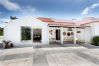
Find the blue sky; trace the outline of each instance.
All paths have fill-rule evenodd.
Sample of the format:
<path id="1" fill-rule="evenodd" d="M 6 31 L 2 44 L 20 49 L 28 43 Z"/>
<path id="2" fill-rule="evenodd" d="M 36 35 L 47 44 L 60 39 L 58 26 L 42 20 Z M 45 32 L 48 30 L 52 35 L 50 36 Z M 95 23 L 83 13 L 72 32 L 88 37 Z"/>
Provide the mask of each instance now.
<path id="1" fill-rule="evenodd" d="M 66 19 L 79 19 L 81 18 L 90 16 L 99 17 L 98 12 L 99 14 L 99 0 L 0 0 L 0 19 L 8 19 L 10 15 L 11 16 L 15 16 L 20 17 L 26 16 L 41 17 L 46 17 Z"/>

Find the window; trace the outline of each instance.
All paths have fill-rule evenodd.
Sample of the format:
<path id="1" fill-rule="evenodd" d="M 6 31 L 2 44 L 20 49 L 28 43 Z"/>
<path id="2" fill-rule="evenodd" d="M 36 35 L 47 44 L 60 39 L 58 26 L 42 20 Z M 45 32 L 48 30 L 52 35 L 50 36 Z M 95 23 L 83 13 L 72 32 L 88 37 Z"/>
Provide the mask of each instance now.
<path id="1" fill-rule="evenodd" d="M 41 42 L 42 35 L 40 34 L 42 34 L 41 29 L 33 29 L 33 41 L 36 42 Z"/>
<path id="2" fill-rule="evenodd" d="M 72 31 L 72 28 L 69 28 L 66 30 L 71 31 Z"/>
<path id="3" fill-rule="evenodd" d="M 31 40 L 31 28 L 27 27 L 21 27 L 21 40 Z"/>

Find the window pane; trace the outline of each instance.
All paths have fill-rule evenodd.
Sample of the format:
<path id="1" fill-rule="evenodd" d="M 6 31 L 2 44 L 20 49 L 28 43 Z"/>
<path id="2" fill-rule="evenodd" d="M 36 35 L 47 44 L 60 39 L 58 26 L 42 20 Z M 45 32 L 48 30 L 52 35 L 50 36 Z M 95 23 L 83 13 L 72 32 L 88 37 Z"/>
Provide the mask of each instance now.
<path id="1" fill-rule="evenodd" d="M 21 30 L 21 39 L 24 40 L 31 40 L 31 29 L 28 27 L 22 27 Z"/>

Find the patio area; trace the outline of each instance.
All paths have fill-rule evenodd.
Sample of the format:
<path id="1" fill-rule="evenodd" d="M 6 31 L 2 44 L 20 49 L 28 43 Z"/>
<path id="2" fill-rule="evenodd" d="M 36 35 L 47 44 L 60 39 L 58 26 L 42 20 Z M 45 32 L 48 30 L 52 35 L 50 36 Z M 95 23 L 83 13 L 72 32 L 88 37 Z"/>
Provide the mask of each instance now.
<path id="1" fill-rule="evenodd" d="M 57 44 L 53 44 L 45 47 L 34 47 L 36 48 L 30 47 L 17 47 L 9 49 L 0 49 L 0 66 L 99 66 L 99 48 L 89 44 L 84 45 L 83 43 L 83 45 L 73 44 L 66 44 L 65 46 Z"/>
<path id="2" fill-rule="evenodd" d="M 96 46 L 89 44 L 80 43 L 76 44 L 70 43 L 66 44 L 56 43 L 51 43 L 53 44 L 45 45 L 40 44 L 36 45 L 33 45 L 34 48 L 52 48 L 63 47 L 67 47 L 65 48 L 70 47 L 80 47 L 93 48 L 99 48 L 98 46 Z"/>
<path id="3" fill-rule="evenodd" d="M 16 48 L 4 49 L 0 49 L 0 66 L 32 66 L 33 64 L 33 50 L 34 52 L 33 47 L 22 47 L 24 48 L 20 47 L 22 48 Z"/>
<path id="4" fill-rule="evenodd" d="M 35 49 L 35 53 L 33 55 L 33 66 L 99 66 L 99 51 L 98 53 L 99 49 L 99 48 L 90 48 L 90 49 L 86 47 L 82 46 L 78 46 L 72 47 L 74 46 L 70 47 L 60 47 L 54 48 L 56 47 L 52 48 L 39 48 Z"/>

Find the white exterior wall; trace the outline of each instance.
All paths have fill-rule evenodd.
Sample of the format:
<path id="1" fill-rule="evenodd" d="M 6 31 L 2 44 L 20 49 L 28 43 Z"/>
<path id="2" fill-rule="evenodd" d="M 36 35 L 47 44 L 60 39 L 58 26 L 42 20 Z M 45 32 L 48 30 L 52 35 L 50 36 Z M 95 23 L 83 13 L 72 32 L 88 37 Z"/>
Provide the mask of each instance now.
<path id="1" fill-rule="evenodd" d="M 79 34 L 78 38 L 79 36 L 79 39 L 82 39 L 83 36 L 86 36 L 84 38 L 86 43 L 91 43 L 91 40 L 93 36 L 99 36 L 99 23 L 97 22 L 91 22 L 93 23 L 86 24 L 86 26 L 90 26 L 91 27 L 86 27 L 85 30 L 85 34 L 84 35 L 80 34 Z"/>
<path id="2" fill-rule="evenodd" d="M 82 32 L 78 33 L 77 34 L 78 41 L 83 42 L 90 43 L 92 36 L 92 31 L 91 27 L 86 27 L 85 29 L 79 28 L 78 27 L 77 31 L 81 31 Z"/>
<path id="3" fill-rule="evenodd" d="M 91 43 L 92 33 L 92 28 L 90 27 L 86 27 L 85 30 L 85 42 L 87 43 Z"/>
<path id="4" fill-rule="evenodd" d="M 99 36 L 99 23 L 94 23 L 94 36 Z"/>
<path id="5" fill-rule="evenodd" d="M 84 36 L 86 36 L 85 40 L 87 41 L 85 42 L 91 42 L 91 38 L 95 36 L 99 36 L 99 23 L 98 22 L 94 22 L 89 24 L 88 25 L 92 26 L 88 28 L 88 26 L 85 31 L 86 31 L 86 35 Z"/>
<path id="6" fill-rule="evenodd" d="M 85 37 L 84 36 L 84 29 L 80 28 L 77 28 L 77 31 L 80 31 L 80 33 L 77 33 L 76 36 L 77 37 L 77 41 L 84 42 Z"/>
<path id="7" fill-rule="evenodd" d="M 16 46 L 19 46 L 20 44 L 23 45 L 28 45 L 26 46 L 30 45 L 39 44 L 45 45 L 43 44 L 49 44 L 49 38 L 48 33 L 49 35 L 47 24 L 43 22 L 41 22 L 35 18 L 29 17 L 24 17 L 24 18 L 13 20 L 6 24 L 5 28 L 4 29 L 4 38 L 5 40 L 9 40 L 13 42 Z M 34 37 L 32 37 L 32 39 L 30 40 L 22 41 L 21 38 L 21 26 L 27 26 L 31 28 L 31 29 L 36 28 L 41 28 L 42 30 L 42 43 L 33 43 L 33 38 Z M 32 36 L 33 36 L 33 31 L 32 29 L 31 35 L 32 33 Z"/>
<path id="8" fill-rule="evenodd" d="M 85 29 L 81 29 L 81 32 L 82 33 L 78 34 L 79 40 L 81 40 L 83 42 L 87 43 L 91 43 L 91 40 L 94 35 L 95 35 L 95 23 L 91 23 L 84 25 L 86 26 Z"/>
<path id="9" fill-rule="evenodd" d="M 86 31 L 86 35 L 84 36 L 86 36 L 85 40 L 87 41 L 85 42 L 91 42 L 91 38 L 95 36 L 99 36 L 99 23 L 98 22 L 94 22 L 89 24 L 88 25 L 92 26 L 88 28 L 88 26 L 85 31 Z"/>

